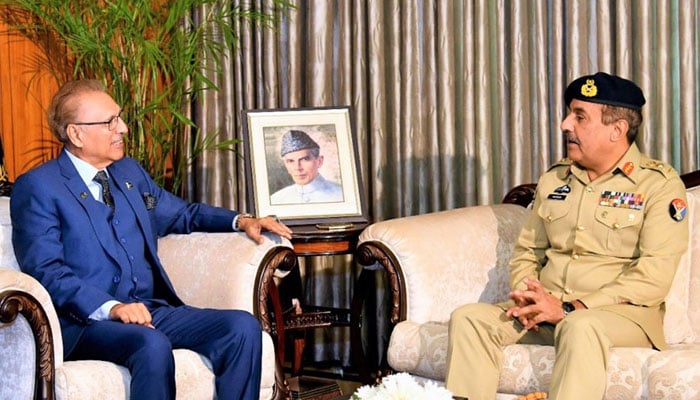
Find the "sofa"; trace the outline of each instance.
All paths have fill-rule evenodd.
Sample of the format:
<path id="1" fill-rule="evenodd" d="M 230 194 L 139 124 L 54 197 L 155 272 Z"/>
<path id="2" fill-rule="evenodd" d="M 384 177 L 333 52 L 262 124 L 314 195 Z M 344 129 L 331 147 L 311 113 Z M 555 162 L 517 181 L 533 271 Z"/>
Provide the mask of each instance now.
<path id="1" fill-rule="evenodd" d="M 532 196 L 534 185 L 519 187 L 505 198 L 518 204 L 502 204 L 469 207 L 378 222 L 365 229 L 359 239 L 358 258 L 362 264 L 383 268 L 387 276 L 391 292 L 390 335 L 386 357 L 391 371 L 407 372 L 420 380 L 445 382 L 448 339 L 448 322 L 452 311 L 462 304 L 477 302 L 495 303 L 506 299 L 509 291 L 508 262 L 521 227 L 530 210 L 524 207 Z M 641 348 L 612 348 L 607 375 L 606 399 L 700 399 L 700 171 L 682 176 L 687 188 L 690 245 L 679 266 L 671 289 L 667 297 L 664 330 L 669 349 L 663 351 Z M 532 392 L 547 391 L 550 382 L 554 358 L 553 346 L 515 344 L 505 348 L 505 357 L 500 376 L 498 399 L 507 399 Z"/>
<path id="2" fill-rule="evenodd" d="M 64 361 L 61 332 L 55 310 L 45 289 L 32 277 L 19 271 L 11 243 L 11 224 L 9 216 L 9 198 L 3 196 L 0 200 L 0 350 L 0 399 L 72 399 L 79 400 L 128 399 L 130 377 L 127 369 L 108 362 L 91 360 L 79 361 Z M 201 307 L 242 309 L 252 312 L 260 318 L 263 329 L 263 348 L 262 377 L 260 399 L 279 399 L 288 397 L 289 392 L 270 332 L 270 324 L 268 290 L 277 275 L 293 268 L 296 259 L 288 240 L 267 233 L 264 244 L 258 245 L 241 233 L 194 233 L 189 235 L 170 235 L 159 239 L 159 255 L 180 297 L 188 304 Z M 173 351 L 176 364 L 176 381 L 177 399 L 215 399 L 214 380 L 209 361 L 203 356 L 189 350 L 177 349 Z"/>

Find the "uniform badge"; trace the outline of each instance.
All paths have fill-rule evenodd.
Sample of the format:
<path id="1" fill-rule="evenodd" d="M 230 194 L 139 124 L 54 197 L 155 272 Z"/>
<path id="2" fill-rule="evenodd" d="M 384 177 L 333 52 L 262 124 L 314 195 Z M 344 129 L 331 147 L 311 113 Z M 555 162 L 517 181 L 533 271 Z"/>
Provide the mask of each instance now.
<path id="1" fill-rule="evenodd" d="M 554 193 L 550 193 L 547 197 L 547 199 L 554 200 L 565 200 L 567 196 L 563 194 Z"/>
<path id="2" fill-rule="evenodd" d="M 581 86 L 581 94 L 586 97 L 595 97 L 597 94 L 598 89 L 595 85 L 595 81 L 592 79 L 587 79 L 585 84 Z"/>
<path id="3" fill-rule="evenodd" d="M 599 200 L 599 205 L 602 206 L 640 210 L 643 208 L 645 194 L 611 191 L 603 191 Z"/>
<path id="4" fill-rule="evenodd" d="M 634 168 L 634 164 L 631 162 L 626 162 L 622 168 L 622 172 L 623 171 L 625 175 L 629 175 L 633 172 Z"/>
<path id="5" fill-rule="evenodd" d="M 678 222 L 682 221 L 685 217 L 687 213 L 687 206 L 685 201 L 679 198 L 675 198 L 677 199 L 672 200 L 669 206 L 669 210 L 671 218 Z"/>
<path id="6" fill-rule="evenodd" d="M 571 191 L 571 190 L 570 186 L 566 185 L 564 185 L 559 187 L 554 190 L 555 193 L 570 193 Z"/>

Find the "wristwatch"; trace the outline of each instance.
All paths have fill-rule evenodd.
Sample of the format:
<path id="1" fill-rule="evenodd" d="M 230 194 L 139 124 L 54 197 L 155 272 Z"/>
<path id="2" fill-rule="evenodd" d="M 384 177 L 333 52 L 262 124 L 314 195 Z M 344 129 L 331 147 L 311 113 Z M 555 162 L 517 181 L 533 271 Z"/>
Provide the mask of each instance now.
<path id="1" fill-rule="evenodd" d="M 575 311 L 575 307 L 573 303 L 569 302 L 563 302 L 562 305 L 563 312 L 565 317 L 572 312 Z"/>
<path id="2" fill-rule="evenodd" d="M 240 223 L 241 219 L 248 218 L 255 218 L 254 215 L 245 213 L 241 213 L 236 216 L 233 228 L 236 232 L 240 231 Z"/>

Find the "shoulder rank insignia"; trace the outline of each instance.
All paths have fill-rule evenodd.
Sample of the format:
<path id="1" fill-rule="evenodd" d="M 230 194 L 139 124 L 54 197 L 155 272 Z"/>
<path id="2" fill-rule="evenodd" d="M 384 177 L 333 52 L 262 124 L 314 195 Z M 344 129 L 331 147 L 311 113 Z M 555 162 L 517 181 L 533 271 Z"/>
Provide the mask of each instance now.
<path id="1" fill-rule="evenodd" d="M 567 166 L 567 167 L 573 164 L 572 160 L 568 158 L 562 158 L 553 164 L 549 166 L 548 171 L 554 169 L 558 167 Z"/>
<path id="2" fill-rule="evenodd" d="M 686 203 L 683 199 L 677 198 L 672 200 L 669 206 L 669 211 L 671 218 L 678 222 L 682 221 L 685 217 L 687 212 L 687 207 Z"/>

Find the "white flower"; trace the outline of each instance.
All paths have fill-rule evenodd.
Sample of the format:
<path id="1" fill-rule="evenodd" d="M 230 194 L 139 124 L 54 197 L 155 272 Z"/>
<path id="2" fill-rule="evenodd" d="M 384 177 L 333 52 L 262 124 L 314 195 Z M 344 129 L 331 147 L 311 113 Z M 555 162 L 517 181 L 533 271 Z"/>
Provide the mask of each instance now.
<path id="1" fill-rule="evenodd" d="M 452 394 L 446 388 L 439 386 L 433 382 L 428 382 L 424 385 L 419 384 L 416 380 L 406 373 L 399 373 L 385 377 L 379 385 L 373 386 L 366 385 L 359 388 L 353 393 L 352 400 L 452 400 Z"/>

